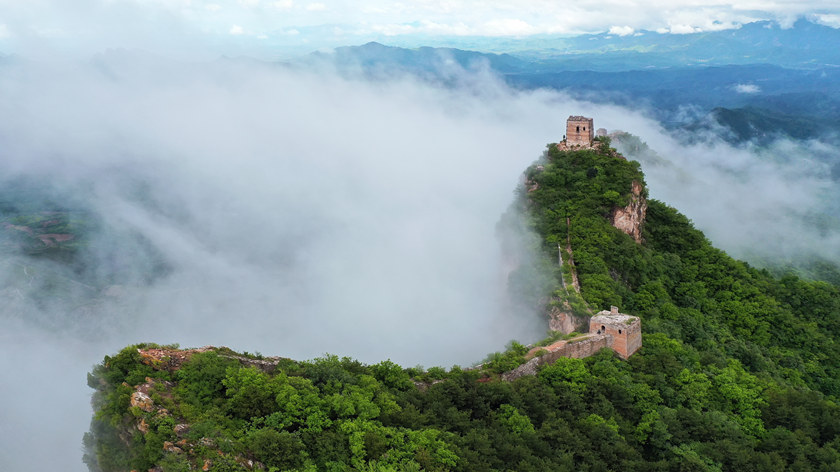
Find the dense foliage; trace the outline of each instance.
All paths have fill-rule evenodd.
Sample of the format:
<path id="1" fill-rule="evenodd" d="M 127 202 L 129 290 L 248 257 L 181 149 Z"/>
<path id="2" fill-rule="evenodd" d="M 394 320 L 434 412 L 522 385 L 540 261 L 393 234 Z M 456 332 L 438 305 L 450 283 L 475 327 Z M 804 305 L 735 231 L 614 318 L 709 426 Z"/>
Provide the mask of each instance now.
<path id="1" fill-rule="evenodd" d="M 177 369 L 147 361 L 133 345 L 96 367 L 88 382 L 95 388 L 97 413 L 86 441 L 92 470 L 194 470 L 210 463 L 210 470 L 323 470 L 710 471 L 840 471 L 840 370 L 837 337 L 840 332 L 840 294 L 835 286 L 789 276 L 779 279 L 734 260 L 712 246 L 688 219 L 663 203 L 650 200 L 642 245 L 612 226 L 607 218 L 615 206 L 625 205 L 633 181 L 644 183 L 638 164 L 596 151 L 560 152 L 551 145 L 544 159 L 526 172 L 531 191 L 521 191 L 519 204 L 528 209 L 528 221 L 541 236 L 546 260 L 555 260 L 558 242 L 572 241 L 583 296 L 592 307 L 620 306 L 624 312 L 642 317 L 644 347 L 626 362 L 607 349 L 588 359 L 561 359 L 532 376 L 504 383 L 492 375 L 515 365 L 525 349 L 515 342 L 508 353 L 491 356 L 483 370 L 404 369 L 388 361 L 370 365 L 332 355 L 306 362 L 275 360 L 270 368 L 259 369 L 246 358 L 224 350 L 195 353 Z M 148 411 L 131 405 L 131 396 L 141 384 L 151 387 L 155 408 Z"/>

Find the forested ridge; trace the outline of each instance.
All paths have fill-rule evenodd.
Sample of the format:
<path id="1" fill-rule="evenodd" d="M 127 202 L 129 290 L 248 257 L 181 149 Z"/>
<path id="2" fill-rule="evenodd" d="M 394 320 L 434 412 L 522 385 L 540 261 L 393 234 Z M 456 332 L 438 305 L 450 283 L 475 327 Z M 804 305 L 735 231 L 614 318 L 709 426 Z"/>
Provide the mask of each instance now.
<path id="1" fill-rule="evenodd" d="M 128 346 L 93 369 L 88 381 L 94 393 L 95 416 L 85 440 L 87 462 L 93 471 L 279 470 L 582 471 L 840 471 L 840 352 L 836 340 L 840 331 L 840 293 L 835 285 L 788 276 L 780 278 L 733 259 L 714 247 L 686 217 L 660 201 L 649 200 L 641 245 L 609 223 L 610 212 L 629 202 L 632 182 L 645 183 L 639 164 L 616 156 L 605 139 L 600 150 L 562 152 L 551 144 L 542 159 L 527 170 L 514 207 L 525 211 L 524 223 L 537 233 L 545 267 L 556 261 L 558 242 L 571 242 L 583 299 L 597 310 L 613 305 L 642 319 L 643 348 L 625 362 L 608 349 L 586 359 L 561 359 L 534 375 L 503 383 L 497 375 L 521 361 L 525 349 L 515 342 L 507 353 L 492 355 L 481 369 L 404 368 L 387 360 L 373 365 L 331 355 L 304 362 L 234 353 L 223 348 L 192 351 L 163 348 L 164 358 L 144 354 L 158 345 Z M 553 266 L 553 301 L 569 296 L 560 284 L 561 268 Z M 521 288 L 530 270 L 526 267 L 512 275 L 512 286 Z"/>

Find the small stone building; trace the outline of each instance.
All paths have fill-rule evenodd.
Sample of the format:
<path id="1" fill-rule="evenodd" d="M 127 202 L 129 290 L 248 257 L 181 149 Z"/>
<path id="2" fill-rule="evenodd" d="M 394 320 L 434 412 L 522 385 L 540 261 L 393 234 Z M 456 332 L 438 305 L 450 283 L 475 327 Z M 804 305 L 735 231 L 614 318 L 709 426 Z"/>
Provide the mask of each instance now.
<path id="1" fill-rule="evenodd" d="M 590 335 L 607 335 L 607 347 L 609 347 L 619 354 L 623 359 L 627 359 L 639 349 L 642 344 L 640 319 L 637 317 L 619 313 L 617 307 L 612 306 L 610 311 L 601 311 L 591 318 L 590 323 Z"/>
<path id="2" fill-rule="evenodd" d="M 578 146 L 591 147 L 594 137 L 593 119 L 580 116 L 570 116 L 567 121 L 566 136 L 566 147 Z"/>

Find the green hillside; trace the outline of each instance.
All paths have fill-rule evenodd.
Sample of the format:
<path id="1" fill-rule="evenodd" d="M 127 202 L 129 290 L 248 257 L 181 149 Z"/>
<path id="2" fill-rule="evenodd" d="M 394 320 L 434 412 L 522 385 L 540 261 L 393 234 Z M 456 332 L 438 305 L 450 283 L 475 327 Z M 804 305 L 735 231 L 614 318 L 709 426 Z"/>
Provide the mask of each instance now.
<path id="1" fill-rule="evenodd" d="M 549 305 L 568 301 L 579 314 L 613 305 L 642 319 L 643 348 L 626 362 L 607 349 L 587 359 L 565 359 L 512 382 L 500 381 L 498 374 L 519 365 L 527 349 L 518 344 L 476 369 L 406 369 L 387 361 L 372 365 L 330 355 L 304 362 L 235 353 L 222 347 L 185 350 L 148 345 L 130 346 L 95 367 L 88 380 L 94 394 L 95 417 L 85 438 L 86 460 L 92 471 L 158 470 L 171 471 L 203 470 L 526 471 L 580 470 L 585 471 L 840 471 L 840 353 L 840 293 L 835 285 L 788 276 L 780 279 L 735 260 L 713 247 L 685 216 L 660 201 L 648 200 L 641 243 L 611 225 L 610 218 L 618 208 L 647 197 L 640 165 L 617 156 L 604 139 L 599 150 L 561 152 L 553 145 L 525 174 L 525 182 L 504 222 L 524 212 L 523 222 L 540 236 L 541 265 L 551 273 Z M 574 252 L 574 268 L 557 266 L 558 245 L 568 244 Z M 511 276 L 517 290 L 526 291 L 534 267 L 523 267 Z M 580 282 L 580 294 L 566 287 L 572 269 Z M 638 195 L 631 193 L 634 182 L 642 186 Z"/>

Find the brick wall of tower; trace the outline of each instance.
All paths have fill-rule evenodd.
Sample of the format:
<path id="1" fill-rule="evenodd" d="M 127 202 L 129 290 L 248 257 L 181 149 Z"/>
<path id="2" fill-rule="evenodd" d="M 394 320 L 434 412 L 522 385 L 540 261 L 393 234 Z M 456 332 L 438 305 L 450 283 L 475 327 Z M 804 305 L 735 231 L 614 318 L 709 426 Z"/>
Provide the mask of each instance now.
<path id="1" fill-rule="evenodd" d="M 567 146 L 590 146 L 594 138 L 593 120 L 591 118 L 577 117 L 571 117 L 567 120 L 566 141 Z"/>

